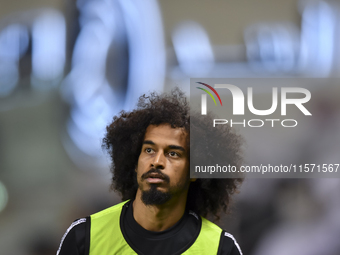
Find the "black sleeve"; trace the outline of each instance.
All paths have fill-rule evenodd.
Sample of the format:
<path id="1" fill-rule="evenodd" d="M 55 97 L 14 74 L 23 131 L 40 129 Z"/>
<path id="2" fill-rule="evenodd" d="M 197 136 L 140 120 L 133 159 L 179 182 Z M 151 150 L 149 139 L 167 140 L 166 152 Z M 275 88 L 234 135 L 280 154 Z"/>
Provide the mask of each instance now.
<path id="1" fill-rule="evenodd" d="M 57 255 L 86 255 L 88 254 L 89 244 L 89 235 L 90 221 L 89 217 L 85 218 L 82 218 L 77 220 L 73 222 L 69 228 L 66 231 L 61 240 L 61 242 L 59 248 L 57 252 Z"/>
<path id="2" fill-rule="evenodd" d="M 218 251 L 218 255 L 242 255 L 242 252 L 235 238 L 230 234 L 225 231 L 222 231 L 220 239 L 219 249 Z"/>

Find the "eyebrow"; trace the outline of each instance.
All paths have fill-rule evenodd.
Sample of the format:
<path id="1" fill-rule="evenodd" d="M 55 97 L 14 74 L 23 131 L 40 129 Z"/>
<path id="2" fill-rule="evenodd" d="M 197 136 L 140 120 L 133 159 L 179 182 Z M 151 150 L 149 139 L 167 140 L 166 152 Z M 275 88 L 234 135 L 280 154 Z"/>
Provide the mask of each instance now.
<path id="1" fill-rule="evenodd" d="M 175 149 L 180 150 L 184 152 L 185 150 L 182 146 L 172 145 L 167 146 L 171 149 Z"/>
<path id="2" fill-rule="evenodd" d="M 147 140 L 143 141 L 143 144 L 147 144 L 154 145 L 156 144 L 152 141 L 150 140 Z"/>
<path id="3" fill-rule="evenodd" d="M 174 145 L 169 145 L 168 147 L 171 149 L 175 149 L 185 152 L 185 150 L 182 146 Z M 155 143 L 153 141 L 149 140 L 145 140 L 144 142 L 143 140 L 143 144 L 155 145 Z"/>

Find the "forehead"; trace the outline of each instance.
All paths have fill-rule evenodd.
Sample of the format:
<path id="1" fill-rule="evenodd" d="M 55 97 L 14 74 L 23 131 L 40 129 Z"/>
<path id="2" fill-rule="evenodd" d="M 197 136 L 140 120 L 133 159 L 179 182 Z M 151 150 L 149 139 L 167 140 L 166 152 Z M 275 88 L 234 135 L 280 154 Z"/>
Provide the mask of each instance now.
<path id="1" fill-rule="evenodd" d="M 173 128 L 168 124 L 162 124 L 158 125 L 149 125 L 146 130 L 144 141 L 149 140 L 150 140 L 157 144 L 176 145 L 183 146 L 181 147 L 186 147 L 186 143 L 187 133 L 184 128 Z"/>

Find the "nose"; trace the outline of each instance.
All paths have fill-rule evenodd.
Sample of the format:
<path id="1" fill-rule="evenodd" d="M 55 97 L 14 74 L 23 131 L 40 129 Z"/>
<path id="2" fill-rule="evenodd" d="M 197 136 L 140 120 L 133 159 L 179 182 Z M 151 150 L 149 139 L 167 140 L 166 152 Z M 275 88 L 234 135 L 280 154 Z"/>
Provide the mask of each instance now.
<path id="1" fill-rule="evenodd" d="M 157 169 L 164 169 L 165 167 L 165 157 L 163 152 L 162 151 L 158 151 L 153 158 L 153 160 L 151 164 L 151 166 Z"/>

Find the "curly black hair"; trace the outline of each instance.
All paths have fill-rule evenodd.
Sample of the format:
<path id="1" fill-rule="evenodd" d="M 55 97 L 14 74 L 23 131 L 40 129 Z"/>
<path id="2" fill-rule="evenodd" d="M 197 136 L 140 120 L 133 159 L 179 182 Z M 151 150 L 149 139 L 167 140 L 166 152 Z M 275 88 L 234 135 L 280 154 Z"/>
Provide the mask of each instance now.
<path id="1" fill-rule="evenodd" d="M 224 165 L 232 165 L 239 166 L 242 160 L 241 152 L 242 138 L 231 130 L 229 126 L 223 128 L 214 128 L 212 133 L 219 136 L 219 143 L 212 145 L 208 142 L 210 138 L 204 139 L 200 139 L 200 144 L 190 144 L 190 107 L 184 94 L 180 89 L 176 88 L 169 93 L 158 94 L 153 92 L 148 96 L 144 95 L 140 97 L 136 109 L 131 112 L 122 111 L 119 116 L 115 116 L 112 123 L 106 129 L 106 134 L 103 140 L 103 148 L 108 151 L 112 160 L 111 170 L 113 174 L 111 188 L 121 194 L 123 200 L 134 199 L 138 188 L 137 179 L 135 170 L 141 150 L 146 130 L 149 125 L 170 124 L 172 128 L 184 128 L 188 134 L 186 143 L 195 157 L 203 159 L 205 163 L 214 162 L 214 157 L 208 153 L 212 146 L 219 146 L 225 155 L 223 158 L 224 162 L 218 162 Z M 231 195 L 237 191 L 239 186 L 243 180 L 242 178 L 226 178 L 224 179 L 198 179 L 194 182 L 191 182 L 188 193 L 187 208 L 196 212 L 205 217 L 210 216 L 214 216 L 219 220 L 221 211 L 226 212 L 231 200 Z M 203 126 L 198 125 L 191 128 L 196 128 L 195 132 L 202 133 L 201 138 L 206 137 L 206 129 L 208 128 L 206 118 L 200 121 L 198 117 L 193 115 L 191 118 L 195 118 L 195 123 L 199 123 Z"/>

